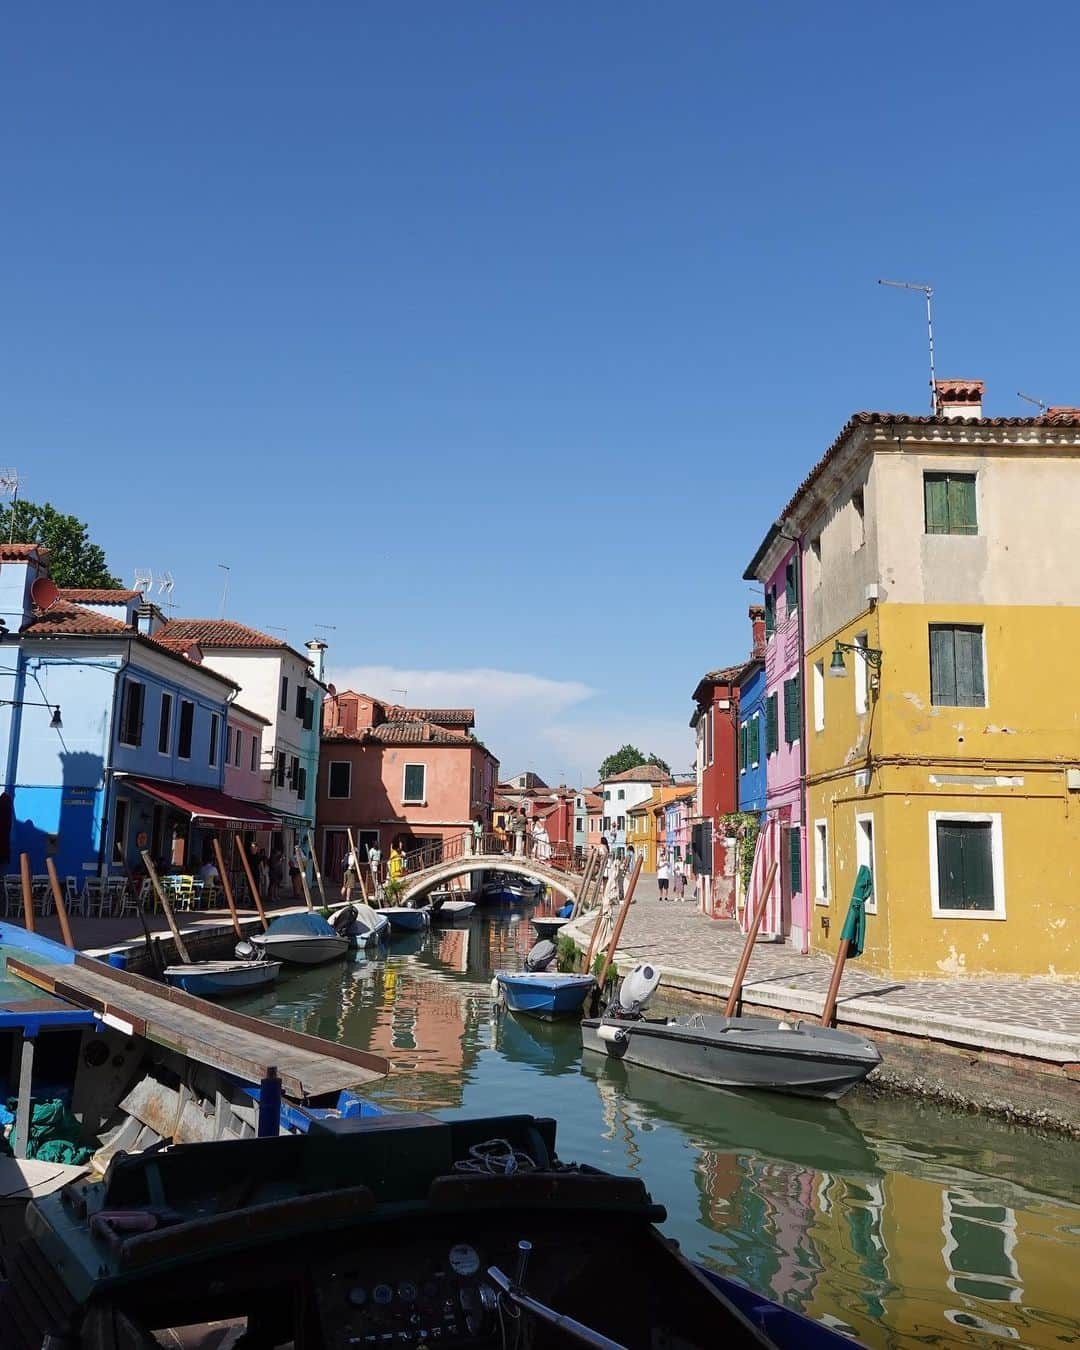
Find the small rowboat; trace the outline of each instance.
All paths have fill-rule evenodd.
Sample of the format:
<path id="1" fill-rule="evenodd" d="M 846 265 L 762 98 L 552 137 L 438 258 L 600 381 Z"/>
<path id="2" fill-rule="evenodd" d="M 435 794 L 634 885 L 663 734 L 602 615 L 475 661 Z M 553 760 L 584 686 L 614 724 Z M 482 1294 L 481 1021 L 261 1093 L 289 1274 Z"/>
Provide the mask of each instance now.
<path id="1" fill-rule="evenodd" d="M 303 965 L 316 965 L 344 956 L 349 946 L 349 938 L 337 932 L 330 923 L 319 914 L 309 913 L 285 915 L 273 921 L 265 933 L 252 935 L 251 941 L 267 958 Z"/>
<path id="2" fill-rule="evenodd" d="M 498 971 L 495 978 L 506 1005 L 511 1011 L 547 1020 L 559 1017 L 580 1015 L 585 999 L 595 985 L 594 976 L 530 971 L 514 972 Z"/>
<path id="3" fill-rule="evenodd" d="M 445 899 L 440 902 L 436 901 L 432 904 L 431 917 L 433 923 L 449 924 L 459 920 L 468 919 L 476 908 L 476 903 L 470 900 L 454 899 Z"/>
<path id="4" fill-rule="evenodd" d="M 431 913 L 430 906 L 424 906 L 417 908 L 407 906 L 385 907 L 381 912 L 386 916 L 393 930 L 413 932 L 428 928 L 431 922 Z"/>
<path id="5" fill-rule="evenodd" d="M 196 962 L 165 967 L 163 974 L 165 981 L 171 986 L 192 995 L 204 998 L 216 998 L 251 992 L 267 986 L 275 982 L 282 968 L 282 962 L 278 960 L 222 960 Z"/>

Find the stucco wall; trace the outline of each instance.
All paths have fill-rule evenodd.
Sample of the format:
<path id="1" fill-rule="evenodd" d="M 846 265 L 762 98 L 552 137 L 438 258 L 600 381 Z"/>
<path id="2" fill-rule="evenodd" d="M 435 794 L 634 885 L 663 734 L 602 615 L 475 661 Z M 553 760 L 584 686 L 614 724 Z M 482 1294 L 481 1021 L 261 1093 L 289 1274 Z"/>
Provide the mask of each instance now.
<path id="1" fill-rule="evenodd" d="M 263 759 L 262 740 L 267 728 L 234 708 L 229 708 L 229 725 L 233 730 L 234 754 L 225 768 L 224 789 L 229 795 L 247 801 L 264 802 L 268 795 L 268 785 L 262 767 Z M 239 764 L 235 762 L 235 738 L 238 731 L 241 736 Z M 251 768 L 252 759 L 251 750 L 253 738 L 256 743 L 255 768 Z"/>

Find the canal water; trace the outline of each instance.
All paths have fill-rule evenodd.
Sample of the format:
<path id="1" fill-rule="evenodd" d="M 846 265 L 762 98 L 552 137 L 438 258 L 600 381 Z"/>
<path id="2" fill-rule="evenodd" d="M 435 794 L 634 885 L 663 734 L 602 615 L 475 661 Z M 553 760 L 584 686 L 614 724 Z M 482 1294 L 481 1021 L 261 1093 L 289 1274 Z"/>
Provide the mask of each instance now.
<path id="1" fill-rule="evenodd" d="M 1080 1146 L 941 1109 L 857 1091 L 838 1105 L 716 1090 L 582 1053 L 577 1025 L 546 1024 L 494 1011 L 490 983 L 496 968 L 516 968 L 535 939 L 526 912 L 475 915 L 469 925 L 396 938 L 379 956 L 294 973 L 273 992 L 245 1001 L 243 1009 L 290 1027 L 385 1055 L 394 1072 L 368 1094 L 383 1106 L 452 1116 L 525 1112 L 556 1117 L 560 1157 L 640 1176 L 669 1213 L 665 1228 L 692 1257 L 873 1346 L 1080 1346 Z"/>

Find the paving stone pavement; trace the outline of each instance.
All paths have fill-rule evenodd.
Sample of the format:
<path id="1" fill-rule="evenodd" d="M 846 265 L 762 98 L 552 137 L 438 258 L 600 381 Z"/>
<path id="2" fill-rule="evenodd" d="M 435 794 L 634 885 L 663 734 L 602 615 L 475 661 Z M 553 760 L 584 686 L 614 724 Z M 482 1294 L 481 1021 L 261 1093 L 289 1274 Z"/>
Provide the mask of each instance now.
<path id="1" fill-rule="evenodd" d="M 910 1010 L 956 1015 L 976 1022 L 989 1022 L 1080 1037 L 1080 982 L 1065 982 L 1039 978 L 891 981 L 860 969 L 858 960 L 846 965 L 839 1000 L 870 997 Z M 642 876 L 619 943 L 619 954 L 651 959 L 657 964 L 719 977 L 732 977 L 743 946 L 743 935 L 735 921 L 714 920 L 702 915 L 695 901 L 659 901 L 655 878 Z M 757 943 L 744 986 L 747 996 L 754 987 L 768 985 L 826 994 L 833 963 L 820 955 L 800 955 L 781 944 Z"/>

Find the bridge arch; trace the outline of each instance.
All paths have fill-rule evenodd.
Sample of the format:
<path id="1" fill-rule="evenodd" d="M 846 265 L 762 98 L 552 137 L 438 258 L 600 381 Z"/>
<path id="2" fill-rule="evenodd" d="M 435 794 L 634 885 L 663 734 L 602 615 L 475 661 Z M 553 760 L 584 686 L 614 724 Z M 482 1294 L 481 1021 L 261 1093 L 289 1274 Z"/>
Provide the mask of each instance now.
<path id="1" fill-rule="evenodd" d="M 471 855 L 443 861 L 405 877 L 401 903 L 407 904 L 423 896 L 456 877 L 482 871 L 496 871 L 540 880 L 570 900 L 576 900 L 579 877 L 526 858 L 519 858 L 500 853 L 493 855 Z"/>

